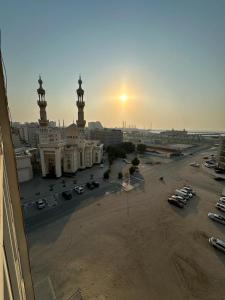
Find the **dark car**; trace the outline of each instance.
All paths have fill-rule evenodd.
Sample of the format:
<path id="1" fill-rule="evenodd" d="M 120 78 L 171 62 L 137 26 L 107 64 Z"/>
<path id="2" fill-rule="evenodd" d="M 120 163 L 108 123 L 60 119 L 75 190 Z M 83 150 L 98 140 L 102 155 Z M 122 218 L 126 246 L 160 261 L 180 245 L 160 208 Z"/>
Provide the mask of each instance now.
<path id="1" fill-rule="evenodd" d="M 177 200 L 172 198 L 168 198 L 168 202 L 172 205 L 176 206 L 180 208 L 183 208 L 184 206 L 181 202 Z"/>
<path id="2" fill-rule="evenodd" d="M 62 192 L 62 195 L 65 200 L 71 200 L 72 199 L 72 195 L 69 191 L 66 191 Z"/>
<path id="3" fill-rule="evenodd" d="M 99 187 L 100 184 L 98 183 L 100 182 L 94 181 L 91 183 L 95 186 L 93 187 Z"/>
<path id="4" fill-rule="evenodd" d="M 91 190 L 92 190 L 96 187 L 92 184 L 94 183 L 87 182 L 86 185 L 87 188 Z"/>

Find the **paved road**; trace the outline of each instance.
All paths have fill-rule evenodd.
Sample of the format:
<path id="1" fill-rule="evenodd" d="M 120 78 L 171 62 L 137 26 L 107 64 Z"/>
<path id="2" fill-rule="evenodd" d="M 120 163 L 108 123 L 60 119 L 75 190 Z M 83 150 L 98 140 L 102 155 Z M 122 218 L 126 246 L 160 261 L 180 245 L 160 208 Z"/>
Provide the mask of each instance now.
<path id="1" fill-rule="evenodd" d="M 65 200 L 60 196 L 56 206 L 50 207 L 46 207 L 42 210 L 37 210 L 35 204 L 31 207 L 29 207 L 29 212 L 25 212 L 25 222 L 27 231 L 30 231 L 52 222 L 77 210 L 95 201 L 100 197 L 108 193 L 113 193 L 117 192 L 121 190 L 121 186 L 117 183 L 112 183 L 108 182 L 93 190 L 86 190 L 82 195 L 78 195 L 74 192 L 72 193 L 73 197 L 71 200 Z"/>

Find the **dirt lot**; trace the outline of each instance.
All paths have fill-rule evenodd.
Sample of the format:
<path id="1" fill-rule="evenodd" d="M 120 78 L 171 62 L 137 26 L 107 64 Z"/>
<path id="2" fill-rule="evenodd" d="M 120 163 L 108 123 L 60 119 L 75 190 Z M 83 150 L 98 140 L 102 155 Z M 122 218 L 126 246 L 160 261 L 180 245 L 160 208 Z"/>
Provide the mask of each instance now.
<path id="1" fill-rule="evenodd" d="M 215 250 L 208 244 L 208 237 L 213 235 L 225 240 L 225 226 L 215 223 L 207 218 L 208 211 L 216 212 L 214 205 L 223 187 L 221 183 L 215 181 L 201 169 L 189 167 L 189 162 L 198 160 L 202 155 L 196 155 L 179 161 L 162 165 L 140 167 L 145 180 L 143 186 L 128 193 L 120 193 L 108 195 L 79 210 L 29 234 L 30 255 L 33 278 L 36 287 L 37 299 L 89 299 L 95 300 L 114 299 L 118 300 L 197 299 L 225 299 L 224 283 L 225 279 L 225 254 Z M 192 184 L 198 195 L 183 210 L 170 206 L 166 200 L 169 194 L 184 183 Z M 164 182 L 158 181 L 159 175 L 165 178 Z M 75 293 L 74 298 L 69 298 Z"/>

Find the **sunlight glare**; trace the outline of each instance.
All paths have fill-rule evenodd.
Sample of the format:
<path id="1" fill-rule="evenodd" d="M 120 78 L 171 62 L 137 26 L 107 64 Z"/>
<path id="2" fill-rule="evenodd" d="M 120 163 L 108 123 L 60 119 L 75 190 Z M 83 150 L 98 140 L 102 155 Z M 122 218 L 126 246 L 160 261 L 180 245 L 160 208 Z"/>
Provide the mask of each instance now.
<path id="1" fill-rule="evenodd" d="M 121 103 L 122 102 L 126 102 L 128 98 L 126 94 L 124 94 L 120 96 Z"/>

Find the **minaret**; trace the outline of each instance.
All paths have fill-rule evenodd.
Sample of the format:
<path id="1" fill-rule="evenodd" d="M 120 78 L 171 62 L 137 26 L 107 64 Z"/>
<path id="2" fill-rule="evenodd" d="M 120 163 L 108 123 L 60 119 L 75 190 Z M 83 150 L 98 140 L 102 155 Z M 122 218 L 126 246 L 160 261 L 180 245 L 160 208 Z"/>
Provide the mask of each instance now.
<path id="1" fill-rule="evenodd" d="M 78 99 L 76 103 L 78 108 L 78 120 L 76 121 L 78 128 L 84 128 L 86 123 L 86 121 L 84 119 L 84 113 L 83 108 L 84 110 L 85 102 L 83 100 L 84 91 L 81 86 L 82 84 L 81 76 L 80 76 L 78 81 L 79 87 L 77 90 L 77 93 Z"/>
<path id="2" fill-rule="evenodd" d="M 45 91 L 42 86 L 43 82 L 41 78 L 41 76 L 39 76 L 39 81 L 38 79 L 39 87 L 37 90 L 38 95 L 39 99 L 38 99 L 37 103 L 40 109 L 40 116 L 39 123 L 40 127 L 47 127 L 49 121 L 47 119 L 46 109 L 47 103 L 45 99 Z"/>

